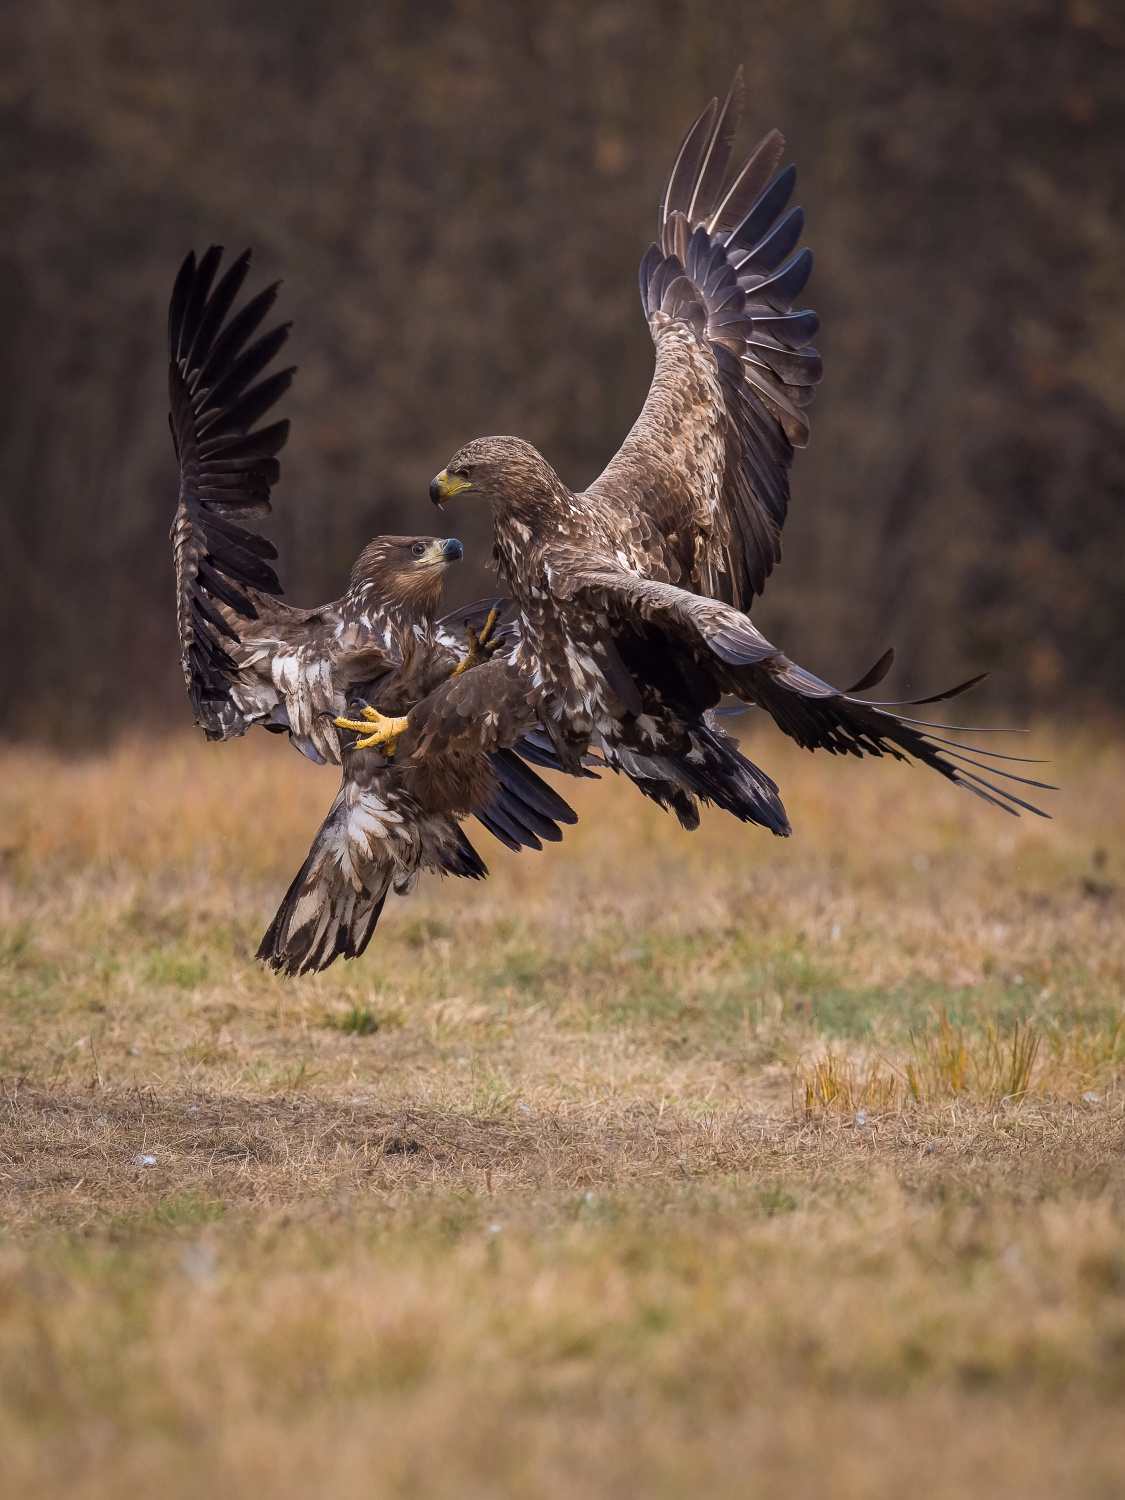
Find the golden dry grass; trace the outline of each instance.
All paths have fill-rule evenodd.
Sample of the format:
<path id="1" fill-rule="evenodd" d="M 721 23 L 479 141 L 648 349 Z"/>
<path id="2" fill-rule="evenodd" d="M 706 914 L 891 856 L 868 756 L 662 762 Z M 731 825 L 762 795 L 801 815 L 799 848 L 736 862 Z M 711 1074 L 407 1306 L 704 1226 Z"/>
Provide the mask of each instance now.
<path id="1" fill-rule="evenodd" d="M 260 736 L 228 747 L 138 741 L 90 761 L 12 749 L 0 757 L 0 1487 L 5 1496 L 666 1496 L 1117 1495 L 1125 1484 L 1125 912 L 1125 753 L 1113 743 L 1055 744 L 1055 821 L 1010 820 L 915 769 L 805 757 L 769 737 L 750 745 L 782 784 L 797 834 L 784 843 L 715 815 L 692 837 L 622 784 L 564 788 L 584 816 L 559 849 L 513 857 L 478 834 L 494 876 L 485 885 L 433 880 L 389 910 L 365 959 L 295 983 L 259 972 L 252 950 L 332 794 L 335 779 Z"/>

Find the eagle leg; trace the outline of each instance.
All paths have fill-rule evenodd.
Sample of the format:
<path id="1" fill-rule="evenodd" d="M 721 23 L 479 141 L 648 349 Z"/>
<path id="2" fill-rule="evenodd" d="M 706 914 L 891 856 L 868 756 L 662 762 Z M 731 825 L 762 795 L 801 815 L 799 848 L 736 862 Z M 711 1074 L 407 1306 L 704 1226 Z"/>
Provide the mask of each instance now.
<path id="1" fill-rule="evenodd" d="M 491 639 L 500 614 L 500 605 L 495 605 L 491 610 L 478 636 L 471 626 L 465 626 L 469 642 L 469 651 L 450 675 L 451 679 L 476 666 L 489 657 L 499 643 Z"/>
<path id="2" fill-rule="evenodd" d="M 363 707 L 362 712 L 362 722 L 338 716 L 334 721 L 336 727 L 355 731 L 363 737 L 357 739 L 353 748 L 363 749 L 375 746 L 384 746 L 387 756 L 394 756 L 394 743 L 408 726 L 408 717 L 388 717 L 371 707 Z"/>

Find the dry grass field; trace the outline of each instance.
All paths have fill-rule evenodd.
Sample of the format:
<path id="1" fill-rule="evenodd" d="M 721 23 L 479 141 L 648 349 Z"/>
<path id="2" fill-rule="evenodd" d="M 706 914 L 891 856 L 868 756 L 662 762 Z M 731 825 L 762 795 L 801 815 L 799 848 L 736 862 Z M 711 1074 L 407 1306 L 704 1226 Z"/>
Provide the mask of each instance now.
<path id="1" fill-rule="evenodd" d="M 0 772 L 0 1492 L 15 1497 L 470 1497 L 874 1496 L 1111 1497 L 1125 1490 L 1125 749 L 1034 735 L 1029 744 L 1052 756 L 1054 822 L 1008 819 L 919 769 L 803 756 L 770 734 L 749 747 L 781 783 L 796 835 L 783 842 L 713 814 L 691 837 L 622 783 L 566 787 L 583 816 L 559 848 L 515 857 L 474 833 L 494 875 L 483 885 L 433 879 L 389 909 L 366 957 L 297 983 L 260 972 L 252 951 L 331 797 L 336 780 L 264 736 L 221 748 L 188 738 L 127 744 L 93 759 L 8 749 Z"/>

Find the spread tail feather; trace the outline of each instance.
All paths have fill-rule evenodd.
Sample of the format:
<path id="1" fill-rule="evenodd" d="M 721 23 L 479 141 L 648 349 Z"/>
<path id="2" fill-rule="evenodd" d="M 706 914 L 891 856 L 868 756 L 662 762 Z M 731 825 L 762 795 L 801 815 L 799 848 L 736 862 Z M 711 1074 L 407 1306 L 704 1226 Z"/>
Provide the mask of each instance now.
<path id="1" fill-rule="evenodd" d="M 666 809 L 675 812 L 682 826 L 690 832 L 699 826 L 698 800 L 719 807 L 743 821 L 767 828 L 777 836 L 788 836 L 792 831 L 775 782 L 741 754 L 734 739 L 713 725 L 695 724 L 689 730 L 690 749 L 679 755 L 644 756 L 619 745 L 602 745 L 607 764 L 628 776 L 642 793 Z"/>
<path id="2" fill-rule="evenodd" d="M 346 878 L 340 862 L 326 857 L 323 826 L 306 860 L 288 890 L 260 944 L 256 957 L 275 971 L 292 976 L 324 970 L 339 957 L 354 958 L 365 952 L 383 909 L 394 871 L 389 863 L 378 870 L 375 881 L 358 889 Z"/>
<path id="3" fill-rule="evenodd" d="M 777 836 L 788 837 L 792 830 L 776 785 L 763 771 L 742 755 L 734 739 L 716 726 L 696 726 L 690 730 L 691 750 L 672 762 L 696 794 L 703 800 L 731 813 L 742 821 L 765 827 Z"/>
<path id="4" fill-rule="evenodd" d="M 338 957 L 358 957 L 370 942 L 391 885 L 400 890 L 411 875 L 393 855 L 388 834 L 403 821 L 389 806 L 386 795 L 346 780 L 315 837 L 307 857 L 288 890 L 255 955 L 273 970 L 293 976 L 326 969 Z"/>

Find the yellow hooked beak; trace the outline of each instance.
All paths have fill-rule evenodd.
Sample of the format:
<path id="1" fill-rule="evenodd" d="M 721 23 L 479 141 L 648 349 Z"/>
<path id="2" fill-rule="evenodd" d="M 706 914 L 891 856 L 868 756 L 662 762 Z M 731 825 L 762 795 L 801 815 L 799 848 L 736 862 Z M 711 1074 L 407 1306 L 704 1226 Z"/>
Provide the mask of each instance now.
<path id="1" fill-rule="evenodd" d="M 431 501 L 436 505 L 441 505 L 446 501 L 462 491 L 471 487 L 470 481 L 466 478 L 455 475 L 450 475 L 444 468 L 431 482 L 429 489 Z"/>

